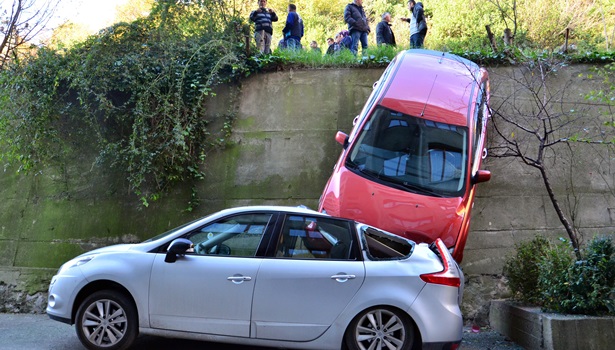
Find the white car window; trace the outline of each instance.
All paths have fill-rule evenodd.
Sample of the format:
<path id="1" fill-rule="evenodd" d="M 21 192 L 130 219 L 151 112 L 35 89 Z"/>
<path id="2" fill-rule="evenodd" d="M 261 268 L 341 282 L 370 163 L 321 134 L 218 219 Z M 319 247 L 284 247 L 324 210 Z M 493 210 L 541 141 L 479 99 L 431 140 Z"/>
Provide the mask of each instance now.
<path id="1" fill-rule="evenodd" d="M 193 242 L 194 246 L 194 253 L 201 255 L 222 255 L 227 256 L 250 257 L 255 256 L 267 226 L 271 218 L 272 214 L 245 214 L 223 219 L 205 226 L 200 229 L 189 234 L 187 238 Z"/>
<path id="2" fill-rule="evenodd" d="M 276 257 L 299 259 L 322 259 L 345 260 L 354 260 L 354 255 L 352 249 L 352 234 L 350 230 L 350 226 L 347 221 L 324 218 L 313 218 L 295 215 L 291 215 L 286 218 L 276 249 Z"/>

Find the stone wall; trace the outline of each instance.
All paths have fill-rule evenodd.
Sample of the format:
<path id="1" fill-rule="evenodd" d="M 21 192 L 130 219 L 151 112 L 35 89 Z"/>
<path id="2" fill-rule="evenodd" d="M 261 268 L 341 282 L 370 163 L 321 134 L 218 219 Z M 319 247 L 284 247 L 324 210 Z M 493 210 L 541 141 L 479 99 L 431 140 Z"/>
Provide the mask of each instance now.
<path id="1" fill-rule="evenodd" d="M 256 204 L 306 205 L 315 209 L 322 189 L 342 148 L 333 140 L 336 130 L 350 131 L 353 119 L 360 111 L 382 69 L 330 69 L 326 70 L 295 70 L 255 75 L 244 81 L 240 87 L 223 87 L 211 103 L 211 115 L 233 111 L 237 116 L 233 129 L 232 144 L 224 150 L 209 154 L 205 163 L 206 181 L 180 186 L 161 200 L 144 209 L 127 189 L 121 174 L 111 169 L 102 169 L 94 164 L 95 156 L 85 140 L 77 145 L 77 150 L 66 163 L 28 176 L 17 175 L 10 167 L 0 176 L 0 252 L 0 285 L 23 296 L 45 291 L 48 279 L 63 262 L 80 253 L 98 246 L 144 239 L 186 221 L 227 207 Z M 469 237 L 462 266 L 468 278 L 463 312 L 470 321 L 482 323 L 487 321 L 489 299 L 506 295 L 506 288 L 501 276 L 503 262 L 517 242 L 541 233 L 555 238 L 565 234 L 552 208 L 538 174 L 516 160 L 487 158 L 484 168 L 492 171 L 492 181 L 479 185 Z M 615 206 L 615 198 L 611 192 L 614 170 L 608 152 L 596 156 L 597 149 L 578 147 L 580 163 L 575 165 L 575 177 L 581 184 L 575 194 L 580 203 L 575 213 L 576 222 L 586 234 L 612 233 L 612 213 Z M 589 70 L 588 66 L 573 66 L 561 71 L 552 84 L 566 87 L 570 81 L 574 83 L 565 96 L 566 103 L 573 105 L 583 102 L 581 92 L 590 90 L 592 83 L 578 75 Z M 516 71 L 512 68 L 489 69 L 492 81 L 492 106 L 518 93 L 508 77 Z M 201 205 L 191 212 L 187 211 L 191 185 L 196 186 Z M 568 194 L 566 186 L 556 187 L 563 199 Z M 31 311 L 26 307 L 15 307 L 7 311 Z M 519 103 L 529 103 L 520 96 Z"/>

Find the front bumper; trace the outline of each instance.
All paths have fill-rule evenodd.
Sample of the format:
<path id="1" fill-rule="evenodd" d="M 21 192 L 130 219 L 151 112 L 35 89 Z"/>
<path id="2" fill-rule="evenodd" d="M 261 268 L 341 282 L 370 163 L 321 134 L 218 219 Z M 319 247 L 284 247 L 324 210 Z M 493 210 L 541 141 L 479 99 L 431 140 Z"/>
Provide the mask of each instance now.
<path id="1" fill-rule="evenodd" d="M 85 282 L 85 279 L 79 268 L 70 269 L 70 274 L 54 275 L 51 281 L 48 292 L 48 302 L 46 312 L 51 319 L 70 324 L 73 324 L 73 317 L 72 313 L 73 309 L 73 304 L 78 291 L 82 288 Z"/>

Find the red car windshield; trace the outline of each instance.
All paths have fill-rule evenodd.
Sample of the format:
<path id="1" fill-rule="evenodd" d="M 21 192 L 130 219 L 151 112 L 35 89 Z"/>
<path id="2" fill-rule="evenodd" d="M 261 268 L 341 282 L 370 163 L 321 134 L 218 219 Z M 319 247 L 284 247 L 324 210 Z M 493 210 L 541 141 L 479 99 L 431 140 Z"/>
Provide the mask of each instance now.
<path id="1" fill-rule="evenodd" d="M 350 151 L 350 155 L 346 161 L 346 167 L 356 173 L 371 180 L 406 191 L 430 196 L 443 197 L 463 196 L 467 173 L 467 128 L 448 124 L 435 122 L 403 114 L 386 108 L 378 107 L 366 123 Z"/>

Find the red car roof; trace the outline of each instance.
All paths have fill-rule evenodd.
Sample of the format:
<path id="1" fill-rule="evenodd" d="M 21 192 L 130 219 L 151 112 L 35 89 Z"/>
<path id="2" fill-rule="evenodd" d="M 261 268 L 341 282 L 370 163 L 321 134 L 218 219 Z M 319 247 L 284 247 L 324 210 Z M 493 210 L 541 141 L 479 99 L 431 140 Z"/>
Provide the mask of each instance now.
<path id="1" fill-rule="evenodd" d="M 471 61 L 450 55 L 426 50 L 408 50 L 397 57 L 398 63 L 388 80 L 389 86 L 385 88 L 384 94 L 379 104 L 387 108 L 413 116 L 420 116 L 424 110 L 422 117 L 437 122 L 441 122 L 461 126 L 468 126 L 468 104 L 471 100 L 473 89 L 477 84 L 479 67 Z"/>

